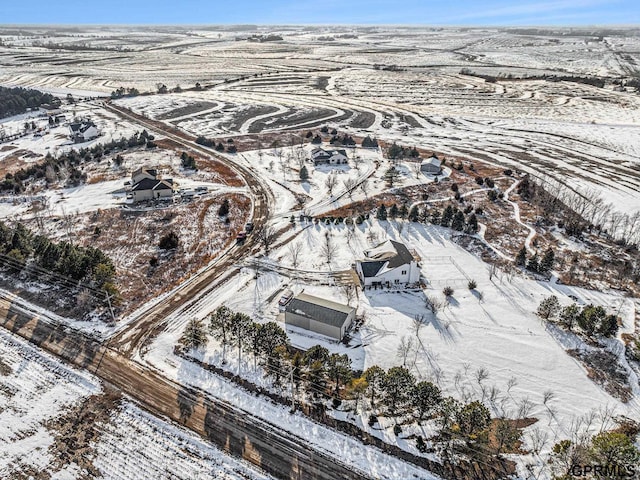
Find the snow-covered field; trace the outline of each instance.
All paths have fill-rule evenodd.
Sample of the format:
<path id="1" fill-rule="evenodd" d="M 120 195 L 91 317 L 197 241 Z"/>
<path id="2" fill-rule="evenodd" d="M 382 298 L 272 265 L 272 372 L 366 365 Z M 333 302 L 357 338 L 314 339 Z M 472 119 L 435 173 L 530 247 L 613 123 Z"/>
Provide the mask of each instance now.
<path id="1" fill-rule="evenodd" d="M 355 369 L 405 364 L 418 379 L 436 382 L 446 394 L 463 401 L 482 400 L 496 416 L 535 417 L 538 421 L 524 431 L 524 449 L 543 442 L 540 455 L 517 458 L 521 476 L 528 461 L 541 468 L 555 442 L 569 437 L 581 419 L 592 418 L 591 431 L 610 427 L 610 413 L 640 419 L 640 390 L 637 374 L 628 366 L 620 335 L 634 332 L 639 302 L 616 291 L 591 291 L 497 271 L 455 243 L 450 230 L 434 226 L 370 220 L 356 227 L 299 222 L 298 213 L 317 215 L 388 190 L 383 176 L 390 164 L 378 150 L 350 149 L 348 166 L 315 166 L 306 160 L 312 147 L 268 147 L 277 130 L 316 130 L 322 124 L 352 134 L 520 170 L 612 202 L 614 210 L 634 215 L 640 210 L 640 95 L 614 86 L 612 80 L 638 74 L 640 37 L 636 29 L 623 36 L 615 32 L 583 30 L 420 29 L 304 27 L 283 29 L 260 27 L 255 32 L 283 35 L 283 42 L 247 42 L 247 31 L 176 29 L 133 31 L 114 26 L 75 36 L 50 31 L 28 36 L 0 31 L 0 62 L 12 66 L 0 72 L 0 85 L 23 85 L 63 94 L 108 93 L 121 86 L 154 92 L 163 82 L 172 93 L 118 99 L 115 103 L 193 135 L 220 137 L 264 133 L 265 147 L 232 156 L 253 171 L 272 192 L 273 229 L 285 230 L 293 213 L 296 221 L 260 263 L 258 279 L 246 258 L 240 265 L 241 273 L 170 317 L 169 327 L 137 358 L 183 384 L 197 386 L 297 435 L 318 448 L 382 478 L 429 478 L 428 474 L 259 398 L 174 354 L 173 349 L 189 318 L 205 318 L 222 303 L 259 321 L 282 321 L 276 301 L 286 287 L 346 302 L 341 276 L 366 249 L 390 237 L 405 243 L 419 255 L 426 289 L 401 292 L 369 290 L 360 292 L 356 307 L 365 320 L 347 346 L 290 326 L 286 329 L 293 345 L 304 349 L 320 342 L 332 351 L 349 354 Z M 242 478 L 243 468 L 186 433 L 162 423 L 126 402 L 103 428 L 95 464 L 107 478 L 129 478 L 154 472 L 154 479 L 184 474 L 191 478 Z M 23 462 L 44 469 L 52 439 L 41 413 L 24 409 L 18 392 L 34 392 L 33 403 L 51 404 L 51 416 L 101 390 L 94 378 L 60 367 L 44 368 L 38 353 L 3 333 L 0 342 L 13 372 L 34 370 L 21 384 L 16 374 L 0 379 L 0 417 L 14 413 L 7 423 L 0 422 L 0 438 L 18 439 L 22 448 L 0 450 L 0 473 Z M 622 318 L 620 333 L 605 346 L 627 373 L 632 400 L 624 404 L 588 378 L 588 370 L 565 350 L 591 348 L 579 338 L 544 324 L 534 313 L 540 301 L 553 293 L 564 306 L 573 301 L 602 305 Z M 0 146 L 0 163 L 6 169 L 72 148 L 63 125 L 40 137 L 29 135 Z M 110 179 L 49 195 L 55 213 L 93 211 L 117 206 L 120 200 L 112 194 L 123 183 Z M 129 135 L 139 129 L 102 108 L 96 100 L 65 107 L 66 116 L 90 115 L 104 134 L 89 144 Z M 414 443 L 392 434 L 392 424 L 371 430 L 365 413 L 350 420 L 371 433 L 417 454 Z M 226 367 L 267 388 L 276 388 L 256 370 L 250 357 L 239 363 L 231 350 Z M 534 75 L 601 76 L 608 81 L 604 88 L 574 82 L 516 78 Z M 401 187 L 433 182 L 433 178 L 415 174 L 411 161 L 400 161 Z M 205 184 L 224 193 L 229 191 L 202 174 L 185 174 L 177 180 L 186 186 Z M 425 297 L 441 299 L 444 286 L 455 289 L 451 300 L 435 315 L 426 308 Z M 195 355 L 202 361 L 221 365 L 221 346 L 212 340 L 205 351 Z M 10 218 L 28 214 L 26 205 L 1 203 L 0 216 Z M 1 121 L 5 135 L 20 131 L 28 114 Z M 517 77 L 489 83 L 471 73 Z M 146 160 L 141 152 L 127 157 L 127 168 Z M 328 237 L 335 247 L 331 260 L 321 254 Z M 125 447 L 123 440 L 138 437 L 154 445 L 147 449 L 141 441 Z M 398 355 L 400 345 L 413 340 L 407 355 Z M 59 64 L 66 64 L 73 74 L 59 75 Z M 309 181 L 300 181 L 301 165 L 308 169 Z M 176 167 L 176 157 L 157 160 Z M 172 463 L 161 456 L 163 450 L 172 451 Z M 291 245 L 301 245 L 295 263 Z M 529 225 L 527 241 L 530 248 L 534 228 Z M 466 287 L 470 279 L 478 284 L 473 292 Z M 330 414 L 343 419 L 346 413 L 335 410 Z M 95 50 L 77 49 L 81 41 Z M 333 192 L 326 184 L 335 176 Z M 66 392 L 54 403 L 59 388 Z M 408 426 L 403 434 L 419 433 Z M 42 128 L 47 120 L 33 119 Z"/>
<path id="2" fill-rule="evenodd" d="M 396 140 L 446 153 L 481 158 L 522 169 L 543 177 L 551 176 L 578 188 L 593 188 L 623 212 L 637 211 L 640 185 L 637 176 L 640 98 L 629 91 L 615 91 L 611 83 L 604 88 L 577 83 L 538 80 L 506 80 L 491 84 L 480 78 L 459 74 L 464 69 L 481 74 L 523 76 L 529 75 L 600 76 L 611 79 L 637 72 L 639 35 L 632 28 L 626 37 L 612 31 L 592 29 L 556 30 L 442 29 L 416 28 L 399 30 L 389 27 L 361 30 L 354 28 L 260 28 L 255 32 L 283 35 L 284 41 L 259 43 L 243 41 L 249 34 L 224 28 L 208 30 L 132 31 L 115 27 L 74 37 L 35 31 L 32 37 L 0 32 L 0 57 L 13 66 L 0 73 L 0 84 L 33 86 L 46 89 L 100 91 L 107 94 L 121 85 L 154 92 L 162 82 L 170 89 L 180 84 L 183 93 L 121 99 L 116 102 L 197 135 L 226 135 L 279 128 L 308 128 L 325 123 L 359 134 L 367 130 L 384 140 Z M 59 61 L 70 64 L 75 75 L 57 75 Z M 67 46 L 56 51 L 42 46 L 49 42 Z M 79 44 L 96 50 L 70 50 Z M 198 82 L 206 89 L 187 90 Z M 383 70 L 383 66 L 397 66 L 399 71 Z"/>
<path id="3" fill-rule="evenodd" d="M 23 478 L 43 472 L 56 479 L 72 480 L 86 477 L 87 473 L 76 464 L 65 460 L 65 456 L 53 448 L 57 433 L 54 427 L 57 419 L 92 395 L 102 395 L 102 388 L 98 380 L 90 374 L 64 365 L 54 358 L 38 350 L 22 340 L 2 330 L 0 334 L 0 478 Z M 270 477 L 239 461 L 229 457 L 194 435 L 148 414 L 129 401 L 124 400 L 111 414 L 107 422 L 95 426 L 99 432 L 99 439 L 91 445 L 87 453 L 101 478 L 117 480 L 144 479 L 183 479 L 266 480 Z"/>
<path id="4" fill-rule="evenodd" d="M 578 419 L 609 407 L 617 414 L 637 419 L 640 415 L 638 378 L 629 368 L 630 382 L 634 398 L 626 404 L 611 396 L 589 379 L 585 368 L 564 351 L 582 343 L 576 339 L 546 327 L 535 314 L 539 301 L 550 295 L 557 295 L 563 304 L 571 304 L 573 295 L 581 304 L 592 303 L 602 305 L 622 316 L 623 324 L 620 334 L 633 331 L 637 304 L 616 292 L 598 292 L 527 279 L 502 273 L 492 274 L 488 266 L 453 242 L 447 229 L 413 224 L 404 225 L 401 232 L 393 222 L 367 222 L 348 235 L 346 227 L 316 225 L 306 228 L 296 227 L 296 241 L 304 244 L 298 267 L 300 277 L 328 268 L 317 252 L 328 231 L 340 247 L 331 268 L 335 271 L 346 268 L 375 242 L 390 238 L 404 242 L 420 254 L 423 275 L 429 285 L 424 291 L 400 292 L 366 290 L 359 295 L 358 311 L 366 317 L 365 325 L 353 336 L 348 347 L 295 327 L 286 326 L 292 344 L 303 349 L 320 343 L 334 352 L 349 354 L 354 369 L 365 369 L 375 364 L 387 368 L 405 363 L 417 378 L 435 382 L 448 394 L 464 401 L 483 400 L 497 416 L 517 417 L 522 405 L 531 404 L 527 414 L 539 420 L 525 432 L 525 445 L 530 446 L 530 437 L 541 428 L 549 433 L 542 452 L 547 455 L 554 443 L 569 436 Z M 233 310 L 242 311 L 261 321 L 282 320 L 276 303 L 285 287 L 346 302 L 345 294 L 330 276 L 315 274 L 317 281 L 301 280 L 294 275 L 283 276 L 266 266 L 256 282 L 250 268 L 192 306 L 185 314 L 174 317 L 167 332 L 163 333 L 144 358 L 154 366 L 226 398 L 230 395 L 255 414 L 266 415 L 267 403 L 243 402 L 244 394 L 227 392 L 224 382 L 173 355 L 172 350 L 189 318 L 204 318 L 222 302 Z M 257 384 L 268 387 L 271 383 L 255 371 L 252 359 L 247 354 L 240 368 L 232 348 L 227 355 L 228 369 L 253 379 Z M 441 298 L 444 285 L 455 289 L 452 301 L 444 310 L 434 315 L 425 307 L 425 295 Z M 366 414 L 356 422 L 371 432 L 412 451 L 412 444 L 394 436 L 389 425 L 386 432 L 368 428 Z M 213 339 L 200 359 L 221 366 L 221 347 Z M 271 254 L 271 265 L 292 267 L 288 246 Z M 405 362 L 398 354 L 399 344 L 412 337 L 414 345 Z M 610 345 L 623 366 L 627 364 L 619 340 Z M 419 334 L 414 333 L 415 316 L 422 316 Z M 554 393 L 548 408 L 542 401 L 546 392 Z M 479 285 L 473 293 L 466 287 L 470 278 Z M 481 369 L 489 375 L 478 382 L 477 374 Z M 602 424 L 597 421 L 592 426 L 595 432 Z"/>

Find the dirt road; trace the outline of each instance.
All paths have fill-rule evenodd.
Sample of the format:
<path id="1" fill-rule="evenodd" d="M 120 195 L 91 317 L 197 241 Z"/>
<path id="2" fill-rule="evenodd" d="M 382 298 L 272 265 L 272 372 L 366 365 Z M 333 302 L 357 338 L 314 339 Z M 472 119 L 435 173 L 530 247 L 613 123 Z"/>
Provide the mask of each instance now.
<path id="1" fill-rule="evenodd" d="M 158 132 L 189 150 L 193 150 L 204 157 L 198 161 L 216 160 L 221 161 L 232 168 L 244 181 L 250 189 L 253 203 L 252 220 L 254 224 L 253 231 L 242 245 L 234 246 L 205 269 L 199 272 L 176 288 L 173 293 L 161 302 L 140 313 L 139 317 L 124 329 L 120 331 L 110 339 L 109 345 L 131 358 L 142 347 L 148 344 L 167 327 L 168 317 L 195 299 L 206 294 L 218 286 L 219 280 L 236 269 L 239 262 L 259 248 L 260 238 L 270 214 L 270 192 L 257 178 L 251 170 L 210 149 L 196 143 L 195 138 L 161 122 L 152 120 L 120 107 L 107 103 L 103 107 L 150 130 Z"/>
<path id="2" fill-rule="evenodd" d="M 364 480 L 368 477 L 347 467 L 336 459 L 307 446 L 303 440 L 286 431 L 228 403 L 209 397 L 201 390 L 184 387 L 161 376 L 150 369 L 129 359 L 114 349 L 106 348 L 93 339 L 63 326 L 51 324 L 13 302 L 2 299 L 0 303 L 0 326 L 17 334 L 62 359 L 96 374 L 101 379 L 130 397 L 151 413 L 177 422 L 208 439 L 221 449 L 233 455 L 242 457 L 277 478 L 287 479 L 336 480 Z"/>

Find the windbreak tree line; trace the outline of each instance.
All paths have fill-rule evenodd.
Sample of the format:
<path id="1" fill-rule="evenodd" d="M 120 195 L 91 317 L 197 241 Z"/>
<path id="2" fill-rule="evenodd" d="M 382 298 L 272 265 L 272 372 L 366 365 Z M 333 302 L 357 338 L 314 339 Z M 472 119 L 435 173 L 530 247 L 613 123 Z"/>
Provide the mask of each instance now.
<path id="1" fill-rule="evenodd" d="M 230 351 L 235 350 L 240 362 L 244 353 L 254 360 L 254 368 L 262 367 L 265 375 L 272 378 L 275 385 L 280 387 L 283 392 L 293 390 L 297 399 L 303 399 L 321 410 L 325 408 L 324 401 L 331 400 L 334 408 L 340 407 L 344 401 L 351 401 L 350 410 L 370 412 L 369 423 L 372 427 L 378 421 L 378 416 L 394 418 L 396 422 L 395 434 L 399 435 L 402 430 L 401 424 L 436 420 L 445 435 L 464 439 L 468 442 L 481 443 L 486 441 L 491 421 L 491 414 L 487 407 L 477 400 L 464 404 L 451 397 L 445 397 L 437 385 L 428 381 L 417 381 L 413 374 L 404 366 L 393 367 L 387 370 L 375 365 L 363 372 L 352 368 L 351 360 L 346 354 L 332 353 L 322 345 L 316 345 L 304 352 L 290 348 L 286 332 L 275 322 L 257 323 L 244 313 L 235 312 L 222 304 L 211 314 L 206 324 L 204 320 L 191 319 L 180 340 L 181 347 L 187 350 L 204 348 L 209 340 L 208 334 L 212 336 L 222 345 L 222 364 L 226 363 Z M 425 446 L 424 439 L 416 439 L 417 445 Z"/>
<path id="2" fill-rule="evenodd" d="M 33 264 L 46 270 L 80 282 L 84 282 L 93 287 L 113 294 L 117 293 L 114 283 L 116 272 L 115 266 L 110 258 L 99 249 L 92 247 L 81 247 L 65 241 L 55 242 L 42 235 L 35 234 L 20 223 L 12 227 L 0 222 L 0 258 L 7 261 L 2 263 L 9 266 L 14 272 L 26 268 L 29 264 Z"/>
<path id="3" fill-rule="evenodd" d="M 154 137 L 144 130 L 134 134 L 128 138 L 123 138 L 102 144 L 97 144 L 89 148 L 82 148 L 78 150 L 72 150 L 53 157 L 49 152 L 42 161 L 21 169 L 13 173 L 7 173 L 0 184 L 0 192 L 12 192 L 18 194 L 24 192 L 28 184 L 33 181 L 42 180 L 48 185 L 63 180 L 65 181 L 65 186 L 70 187 L 78 186 L 86 181 L 87 177 L 82 168 L 82 164 L 88 162 L 100 162 L 104 156 L 116 151 L 122 151 L 141 146 L 152 147 Z M 123 158 L 119 155 L 113 160 L 117 165 L 121 165 Z"/>
<path id="4" fill-rule="evenodd" d="M 17 87 L 15 88 L 0 87 L 0 118 L 16 115 L 26 112 L 28 108 L 37 108 L 45 104 L 56 106 L 60 105 L 60 99 L 50 94 L 36 90 Z"/>

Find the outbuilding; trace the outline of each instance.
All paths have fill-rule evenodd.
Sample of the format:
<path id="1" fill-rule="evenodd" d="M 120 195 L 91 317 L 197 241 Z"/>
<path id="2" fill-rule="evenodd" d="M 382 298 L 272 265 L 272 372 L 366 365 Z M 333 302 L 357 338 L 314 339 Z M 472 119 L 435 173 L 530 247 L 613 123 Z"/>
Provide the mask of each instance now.
<path id="1" fill-rule="evenodd" d="M 285 306 L 285 324 L 292 325 L 327 336 L 340 341 L 344 336 L 355 316 L 355 308 L 346 305 L 303 293 L 299 293 Z"/>
<path id="2" fill-rule="evenodd" d="M 442 173 L 442 163 L 435 155 L 429 158 L 422 161 L 420 168 L 421 172 L 431 175 L 438 175 Z"/>

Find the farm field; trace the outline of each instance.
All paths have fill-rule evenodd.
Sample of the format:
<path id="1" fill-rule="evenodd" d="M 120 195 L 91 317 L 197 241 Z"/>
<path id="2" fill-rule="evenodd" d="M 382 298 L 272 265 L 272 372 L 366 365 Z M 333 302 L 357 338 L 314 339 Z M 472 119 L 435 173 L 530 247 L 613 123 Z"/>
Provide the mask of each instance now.
<path id="1" fill-rule="evenodd" d="M 190 478 L 194 479 L 217 478 L 228 480 L 272 478 L 241 462 L 233 459 L 181 428 L 149 415 L 132 402 L 115 394 L 91 374 L 70 368 L 3 330 L 0 334 L 0 438 L 3 446 L 0 452 L 0 473 L 5 478 L 30 478 L 28 477 L 129 479 L 134 478 Z M 75 445 L 70 456 L 66 451 L 69 445 Z"/>
<path id="2" fill-rule="evenodd" d="M 113 373 L 74 369 L 0 328 L 0 437 L 12 446 L 0 448 L 0 475 L 19 478 L 195 478 L 262 479 L 314 474 L 325 480 L 335 468 L 356 478 L 445 480 L 560 479 L 571 452 L 582 462 L 598 462 L 596 439 L 603 434 L 624 436 L 626 461 L 634 456 L 640 441 L 640 37 L 638 28 L 419 28 L 326 26 L 84 27 L 76 29 L 0 27 L 0 86 L 35 88 L 61 98 L 57 109 L 37 108 L 0 120 L 0 301 L 14 304 L 53 328 L 69 327 L 69 338 L 79 338 L 142 380 L 161 379 L 163 395 L 177 387 L 189 400 L 164 413 L 136 395 L 136 382 L 111 384 Z M 342 340 L 290 324 L 292 295 L 307 294 L 354 309 Z M 195 434 L 219 421 L 199 410 L 209 399 L 237 409 L 247 421 L 232 433 L 245 436 L 243 446 Z M 89 420 L 71 459 L 60 455 L 75 415 Z M 91 121 L 98 135 L 82 142 L 71 125 Z M 391 261 L 416 274 L 412 281 L 395 279 Z M 213 444 L 244 458 L 228 457 Z M 265 466 L 265 474 L 244 461 Z"/>

